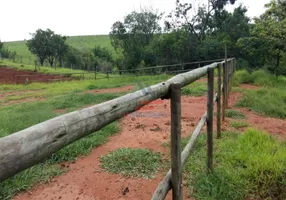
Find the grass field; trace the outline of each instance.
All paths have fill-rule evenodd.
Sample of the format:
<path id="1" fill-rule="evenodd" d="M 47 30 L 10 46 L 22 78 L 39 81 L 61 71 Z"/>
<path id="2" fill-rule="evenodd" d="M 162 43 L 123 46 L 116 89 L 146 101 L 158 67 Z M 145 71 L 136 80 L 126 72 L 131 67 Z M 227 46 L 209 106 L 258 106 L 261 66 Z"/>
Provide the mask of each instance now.
<path id="1" fill-rule="evenodd" d="M 242 199 L 246 197 L 277 197 L 278 193 L 286 196 L 284 188 L 286 184 L 281 180 L 285 180 L 285 162 L 286 148 L 285 143 L 281 143 L 266 134 L 250 128 L 242 135 L 237 132 L 224 132 L 222 140 L 215 141 L 215 153 L 216 165 L 214 173 L 208 174 L 204 171 L 205 161 L 205 136 L 201 136 L 185 168 L 184 173 L 190 194 L 198 199 Z M 0 111 L 1 115 L 0 122 L 0 138 L 56 116 L 118 97 L 130 91 L 117 93 L 95 94 L 85 93 L 89 90 L 110 88 L 133 85 L 133 91 L 141 89 L 136 83 L 140 81 L 145 86 L 151 85 L 170 78 L 170 76 L 163 74 L 156 76 L 125 76 L 118 78 L 95 80 L 75 81 L 49 84 L 37 83 L 25 85 L 0 85 L 0 103 L 8 103 L 14 100 L 23 100 L 23 102 L 13 105 L 1 106 Z M 60 150 L 42 163 L 22 172 L 0 184 L 0 199 L 9 199 L 18 192 L 29 189 L 36 183 L 49 181 L 53 177 L 66 171 L 57 164 L 76 160 L 79 156 L 88 154 L 92 149 L 108 141 L 108 137 L 117 133 L 121 128 L 118 122 L 114 122 L 95 134 L 90 135 Z M 251 83 L 261 87 L 257 90 L 236 90 L 242 92 L 243 97 L 237 105 L 249 108 L 263 115 L 284 118 L 286 101 L 284 77 L 275 78 L 266 74 L 258 75 L 249 74 Z M 108 171 L 128 176 L 135 176 L 151 178 L 160 167 L 165 165 L 159 154 L 143 149 L 121 149 L 105 156 L 101 159 L 103 167 Z M 197 82 L 188 86 L 182 91 L 183 95 L 194 96 L 201 96 L 206 94 L 206 84 Z M 245 115 L 239 111 L 229 109 L 226 116 L 235 120 L 231 125 L 236 128 L 248 127 L 248 123 L 245 120 Z M 244 82 L 245 72 L 237 72 L 234 85 L 238 86 L 240 83 Z M 42 98 L 42 100 L 34 102 L 24 102 L 28 98 Z M 129 158 L 128 163 L 133 165 L 127 165 L 122 161 L 122 157 Z"/>
<path id="2" fill-rule="evenodd" d="M 67 41 L 67 45 L 68 44 L 78 49 L 91 49 L 95 47 L 97 45 L 99 45 L 108 49 L 112 52 L 113 56 L 116 57 L 116 54 L 110 42 L 109 36 L 107 35 L 91 35 L 89 36 L 72 36 L 68 37 Z M 35 58 L 33 54 L 29 51 L 26 45 L 26 41 L 15 41 L 13 42 L 5 42 L 5 46 L 10 50 L 12 51 L 16 51 L 17 55 L 16 61 L 20 62 L 20 56 L 22 56 L 22 60 L 24 64 L 29 64 L 29 56 L 31 59 L 32 64 Z"/>

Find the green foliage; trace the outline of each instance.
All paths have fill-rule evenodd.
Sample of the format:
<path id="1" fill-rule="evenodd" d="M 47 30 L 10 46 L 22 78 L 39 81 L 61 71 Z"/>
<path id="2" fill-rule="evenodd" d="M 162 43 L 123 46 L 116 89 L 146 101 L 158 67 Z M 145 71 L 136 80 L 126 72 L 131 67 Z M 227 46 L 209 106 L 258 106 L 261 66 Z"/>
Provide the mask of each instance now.
<path id="1" fill-rule="evenodd" d="M 108 171 L 112 173 L 119 173 L 124 176 L 140 177 L 147 178 L 152 178 L 153 176 L 159 168 L 162 161 L 160 153 L 154 153 L 150 150 L 146 149 L 139 149 L 123 148 L 114 151 L 108 154 L 101 157 L 102 167 Z"/>
<path id="2" fill-rule="evenodd" d="M 183 88 L 182 93 L 181 91 L 182 95 L 198 96 L 204 96 L 207 92 L 207 86 L 204 84 L 191 84 L 190 86 Z"/>
<path id="3" fill-rule="evenodd" d="M 48 181 L 51 177 L 56 176 L 64 172 L 64 170 L 59 168 L 57 164 L 61 162 L 74 160 L 79 156 L 88 154 L 94 148 L 108 141 L 108 137 L 119 131 L 119 124 L 115 122 L 105 127 L 99 131 L 75 142 L 65 147 L 54 154 L 43 163 L 34 166 L 0 183 L 0 199 L 9 199 L 18 192 L 29 189 L 36 183 Z M 21 130 L 59 115 L 55 112 L 55 109 L 66 109 L 64 112 L 73 111 L 87 105 L 99 103 L 106 101 L 119 96 L 118 94 L 103 94 L 99 95 L 83 94 L 70 94 L 52 98 L 44 102 L 26 103 L 11 106 L 1 107 L 0 112 L 1 112 L 0 125 L 0 137 L 2 137 Z"/>
<path id="4" fill-rule="evenodd" d="M 234 122 L 230 122 L 230 125 L 235 128 L 242 128 L 247 127 L 250 125 L 245 121 L 232 121 Z"/>
<path id="5" fill-rule="evenodd" d="M 255 18 L 255 24 L 252 28 L 250 37 L 242 38 L 238 41 L 238 45 L 244 49 L 248 53 L 254 56 L 254 59 L 258 60 L 258 63 L 263 64 L 267 63 L 267 69 L 273 73 L 277 76 L 281 74 L 286 74 L 285 68 L 286 67 L 281 66 L 281 58 L 283 60 L 286 49 L 286 40 L 284 36 L 286 33 L 286 17 L 285 13 L 286 9 L 286 5 L 284 1 L 276 0 L 272 0 L 271 3 L 267 4 L 265 13 L 258 18 Z"/>
<path id="6" fill-rule="evenodd" d="M 158 14 L 152 11 L 146 11 L 148 10 L 139 12 L 134 11 L 129 14 L 124 18 L 124 22 L 118 21 L 113 24 L 112 29 L 110 33 L 110 38 L 112 46 L 113 46 L 118 54 L 123 58 L 123 62 L 126 68 L 127 69 L 131 69 L 136 68 L 141 62 L 145 56 L 145 63 L 147 62 L 146 57 L 144 54 L 144 50 L 151 42 L 155 36 L 155 34 L 160 32 L 161 28 L 159 24 L 159 20 L 161 19 L 161 14 Z"/>
<path id="7" fill-rule="evenodd" d="M 284 76 L 279 76 L 278 78 L 264 70 L 260 70 L 254 71 L 251 73 L 250 73 L 245 70 L 238 70 L 240 71 L 236 71 L 234 77 L 233 81 L 233 85 L 237 86 L 240 84 L 244 83 L 253 84 L 258 86 L 269 87 L 267 88 L 276 87 L 282 87 L 286 85 L 286 80 Z"/>
<path id="8" fill-rule="evenodd" d="M 214 141 L 215 147 L 214 156 L 216 163 L 213 173 L 207 173 L 205 169 L 206 151 L 205 145 L 206 139 L 205 135 L 201 135 L 196 144 L 195 149 L 184 168 L 184 175 L 188 180 L 188 185 L 190 193 L 197 199 L 235 199 L 239 200 L 252 198 L 257 199 L 285 199 L 286 195 L 285 173 L 286 159 L 286 146 L 276 141 L 270 136 L 262 132 L 252 129 L 250 129 L 242 134 L 231 132 L 223 132 L 222 138 Z M 187 140 L 182 140 L 186 144 Z"/>
<path id="9" fill-rule="evenodd" d="M 65 43 L 66 37 L 63 37 L 54 33 L 54 32 L 49 29 L 46 30 L 46 31 L 39 29 L 34 33 L 32 35 L 32 39 L 28 40 L 26 44 L 28 48 L 31 52 L 37 56 L 40 62 L 41 66 L 43 66 L 44 61 L 47 59 L 52 67 L 54 62 L 58 57 L 63 57 L 66 52 L 68 47 Z"/>
<path id="10" fill-rule="evenodd" d="M 236 110 L 228 109 L 226 111 L 226 117 L 234 119 L 245 119 L 245 115 L 241 112 Z"/>
<path id="11" fill-rule="evenodd" d="M 238 70 L 240 71 L 236 71 L 234 77 L 233 81 L 233 85 L 238 86 L 240 84 L 244 84 L 242 83 L 248 84 L 253 83 L 253 80 L 249 72 L 245 70 Z"/>
<path id="12" fill-rule="evenodd" d="M 237 106 L 246 107 L 247 107 L 253 110 L 258 113 L 265 115 L 265 116 L 276 117 L 283 119 L 285 119 L 286 117 L 286 93 L 284 88 L 280 88 L 264 89 L 265 88 L 254 91 L 246 91 L 243 93 L 243 97 L 237 104 Z"/>

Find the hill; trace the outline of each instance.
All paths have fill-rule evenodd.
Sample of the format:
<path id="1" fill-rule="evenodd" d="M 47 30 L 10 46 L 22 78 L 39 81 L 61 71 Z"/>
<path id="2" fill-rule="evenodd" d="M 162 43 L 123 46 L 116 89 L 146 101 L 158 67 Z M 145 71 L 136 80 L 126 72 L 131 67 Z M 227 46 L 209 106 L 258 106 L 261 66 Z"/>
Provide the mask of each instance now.
<path id="1" fill-rule="evenodd" d="M 86 49 L 86 48 L 90 49 L 94 47 L 96 46 L 94 45 L 100 45 L 101 47 L 105 47 L 111 51 L 112 51 L 114 57 L 116 54 L 112 46 L 108 35 L 89 35 L 87 36 L 72 36 L 68 37 L 67 42 L 70 45 L 78 49 Z M 29 58 L 30 56 L 33 61 L 34 57 L 28 49 L 26 45 L 26 41 L 14 41 L 12 42 L 5 42 L 5 45 L 9 50 L 18 52 L 17 53 L 17 60 L 20 60 L 21 55 L 22 57 L 23 63 L 29 64 Z"/>

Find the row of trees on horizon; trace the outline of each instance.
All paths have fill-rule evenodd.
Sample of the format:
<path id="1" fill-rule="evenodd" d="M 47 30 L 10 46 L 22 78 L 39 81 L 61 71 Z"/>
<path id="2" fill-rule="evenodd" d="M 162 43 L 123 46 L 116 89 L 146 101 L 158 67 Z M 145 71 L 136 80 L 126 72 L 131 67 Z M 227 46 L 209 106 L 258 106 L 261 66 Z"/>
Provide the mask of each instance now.
<path id="1" fill-rule="evenodd" d="M 190 3 L 182 3 L 181 0 L 176 0 L 176 6 L 173 12 L 169 14 L 165 20 L 165 27 L 160 26 L 163 15 L 157 11 L 149 10 L 143 10 L 139 12 L 134 11 L 126 16 L 123 21 L 118 21 L 113 24 L 109 35 L 111 43 L 118 56 L 112 56 L 112 52 L 103 47 L 96 46 L 91 50 L 84 50 L 75 48 L 66 44 L 67 37 L 56 34 L 50 30 L 38 30 L 32 34 L 32 39 L 27 41 L 27 45 L 30 51 L 37 56 L 41 66 L 46 59 L 52 66 L 56 66 L 55 61 L 61 66 L 70 67 L 71 65 L 78 69 L 89 70 L 94 70 L 97 65 L 103 69 L 115 67 L 119 69 L 137 69 L 143 67 L 189 62 L 201 60 L 208 60 L 224 58 L 224 47 L 226 44 L 228 51 L 228 57 L 236 57 L 238 62 L 238 67 L 242 67 L 250 70 L 253 69 L 262 68 L 276 75 L 286 75 L 286 1 L 280 0 L 271 0 L 266 6 L 266 10 L 263 14 L 252 21 L 247 15 L 247 9 L 241 5 L 235 8 L 233 12 L 229 12 L 224 8 L 228 4 L 235 4 L 238 0 L 209 0 L 209 5 L 202 5 L 194 9 L 194 5 L 191 0 Z M 0 44 L 0 52 L 4 49 Z"/>

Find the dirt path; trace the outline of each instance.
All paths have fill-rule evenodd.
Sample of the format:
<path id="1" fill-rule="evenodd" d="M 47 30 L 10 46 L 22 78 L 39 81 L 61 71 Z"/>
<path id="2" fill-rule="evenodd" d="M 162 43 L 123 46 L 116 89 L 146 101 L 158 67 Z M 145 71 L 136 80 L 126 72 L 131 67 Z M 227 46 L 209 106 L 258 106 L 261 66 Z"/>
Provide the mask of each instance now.
<path id="1" fill-rule="evenodd" d="M 110 174 L 102 170 L 99 160 L 101 156 L 106 154 L 113 150 L 124 147 L 139 148 L 148 148 L 154 151 L 162 153 L 165 158 L 169 156 L 168 148 L 164 148 L 161 144 L 169 142 L 170 124 L 170 100 L 158 100 L 146 106 L 134 113 L 127 116 L 121 120 L 122 130 L 119 134 L 110 138 L 109 142 L 93 150 L 89 156 L 79 159 L 74 163 L 67 166 L 71 170 L 65 174 L 54 178 L 50 183 L 35 186 L 32 190 L 18 195 L 13 199 L 28 200 L 50 200 L 54 199 L 73 200 L 102 200 L 121 199 L 144 200 L 150 199 L 159 182 L 161 181 L 165 173 L 159 172 L 154 179 L 149 180 L 138 178 L 126 178 L 116 174 Z M 206 97 L 188 97 L 182 96 L 182 132 L 183 138 L 192 132 L 206 109 Z M 271 126 L 277 126 L 280 131 L 282 131 L 282 126 L 286 127 L 285 120 L 281 121 L 262 117 L 244 109 L 240 109 L 244 112 L 246 112 L 247 118 L 254 127 L 267 130 Z M 230 108 L 234 106 L 241 96 L 241 93 L 232 93 L 230 100 Z M 184 188 L 184 199 L 188 199 L 187 190 L 188 189 Z M 125 194 L 122 193 L 128 186 L 129 192 Z M 271 129 L 271 133 L 275 134 L 276 130 Z M 171 199 L 170 192 L 167 199 Z M 227 123 L 223 126 L 228 129 Z M 279 124 L 283 121 L 283 125 Z"/>

